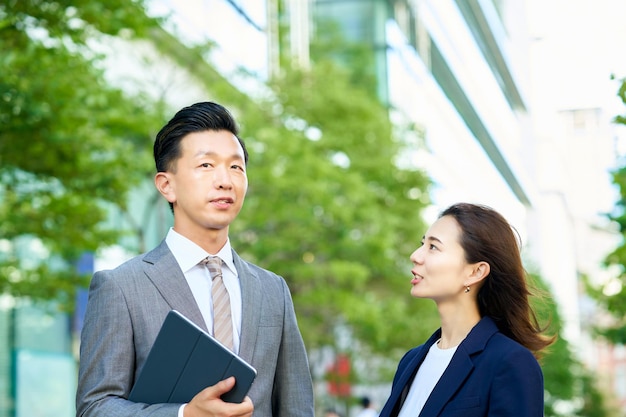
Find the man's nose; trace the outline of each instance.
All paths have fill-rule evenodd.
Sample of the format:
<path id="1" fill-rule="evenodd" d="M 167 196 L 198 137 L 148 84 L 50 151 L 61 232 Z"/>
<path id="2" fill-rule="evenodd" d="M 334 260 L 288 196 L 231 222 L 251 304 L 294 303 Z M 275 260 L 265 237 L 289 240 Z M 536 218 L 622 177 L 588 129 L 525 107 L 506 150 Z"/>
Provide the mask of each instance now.
<path id="1" fill-rule="evenodd" d="M 217 167 L 214 171 L 214 183 L 217 188 L 224 189 L 228 189 L 232 187 L 232 180 L 230 171 L 225 167 Z"/>

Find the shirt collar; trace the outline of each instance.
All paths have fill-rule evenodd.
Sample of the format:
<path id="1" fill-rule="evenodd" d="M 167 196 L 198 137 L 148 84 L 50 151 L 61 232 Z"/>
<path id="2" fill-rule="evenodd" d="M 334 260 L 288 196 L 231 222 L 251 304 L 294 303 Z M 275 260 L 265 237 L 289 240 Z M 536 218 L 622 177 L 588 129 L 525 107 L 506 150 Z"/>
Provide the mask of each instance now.
<path id="1" fill-rule="evenodd" d="M 185 274 L 192 268 L 196 266 L 200 261 L 208 256 L 213 255 L 220 257 L 224 263 L 235 276 L 237 276 L 237 271 L 234 265 L 233 257 L 229 238 L 217 254 L 210 254 L 195 243 L 189 239 L 177 232 L 172 228 L 170 228 L 166 237 L 165 241 L 180 267 Z"/>

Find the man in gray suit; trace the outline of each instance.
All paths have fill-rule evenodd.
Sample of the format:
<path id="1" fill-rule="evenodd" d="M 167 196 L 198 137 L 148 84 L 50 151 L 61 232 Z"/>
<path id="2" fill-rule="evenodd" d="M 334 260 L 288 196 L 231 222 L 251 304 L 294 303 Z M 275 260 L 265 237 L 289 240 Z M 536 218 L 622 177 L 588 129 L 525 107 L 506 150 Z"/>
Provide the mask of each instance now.
<path id="1" fill-rule="evenodd" d="M 155 186 L 171 205 L 174 215 L 174 224 L 161 244 L 153 250 L 130 260 L 113 270 L 96 272 L 92 279 L 81 338 L 79 375 L 77 395 L 77 416 L 90 417 L 162 417 L 241 416 L 278 417 L 312 417 L 314 413 L 312 383 L 304 344 L 298 328 L 290 291 L 282 277 L 243 260 L 231 248 L 228 233 L 230 224 L 237 216 L 242 206 L 248 185 L 246 171 L 248 154 L 231 114 L 217 103 L 203 102 L 181 109 L 157 134 L 154 149 L 156 167 Z M 206 331 L 212 329 L 214 320 L 212 308 L 210 274 L 201 260 L 216 254 L 221 260 L 222 277 L 230 298 L 233 350 L 257 369 L 258 375 L 246 399 L 240 404 L 226 403 L 219 397 L 235 385 L 232 377 L 203 390 L 187 404 L 143 404 L 127 400 L 133 384 L 144 364 L 165 316 L 172 309 L 178 310 Z"/>

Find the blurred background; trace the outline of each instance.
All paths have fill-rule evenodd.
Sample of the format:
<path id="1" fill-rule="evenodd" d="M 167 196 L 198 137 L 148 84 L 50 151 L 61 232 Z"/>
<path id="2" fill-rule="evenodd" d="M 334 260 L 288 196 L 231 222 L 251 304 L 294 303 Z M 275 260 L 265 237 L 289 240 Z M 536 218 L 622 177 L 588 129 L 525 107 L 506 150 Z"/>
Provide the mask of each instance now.
<path id="1" fill-rule="evenodd" d="M 0 4 L 0 417 L 73 417 L 79 341 L 88 283 L 94 271 L 112 267 L 157 245 L 173 222 L 168 205 L 153 188 L 152 142 L 157 131 L 180 108 L 198 101 L 216 101 L 233 110 L 250 152 L 248 197 L 240 216 L 231 227 L 231 242 L 240 255 L 285 277 L 291 289 L 314 375 L 317 415 L 332 407 L 345 417 L 356 414 L 361 396 L 368 395 L 379 410 L 385 402 L 397 361 L 410 348 L 423 342 L 438 326 L 434 303 L 410 298 L 410 253 L 417 247 L 428 224 L 447 206 L 459 200 L 485 204 L 500 210 L 521 235 L 525 265 L 534 284 L 549 296 L 534 303 L 540 317 L 559 338 L 542 362 L 546 393 L 545 416 L 622 416 L 626 414 L 626 294 L 624 289 L 626 161 L 626 54 L 626 3 L 621 0 L 82 0 L 69 1 L 3 0 Z"/>

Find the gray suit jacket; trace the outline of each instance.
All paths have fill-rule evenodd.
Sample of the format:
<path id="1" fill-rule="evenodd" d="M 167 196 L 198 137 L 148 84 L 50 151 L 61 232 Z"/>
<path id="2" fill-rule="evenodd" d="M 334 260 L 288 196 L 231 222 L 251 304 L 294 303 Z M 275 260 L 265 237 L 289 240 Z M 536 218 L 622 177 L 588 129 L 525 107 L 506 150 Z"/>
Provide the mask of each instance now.
<path id="1" fill-rule="evenodd" d="M 175 417 L 181 404 L 161 404 L 149 405 L 126 400 L 167 313 L 172 309 L 176 309 L 207 331 L 206 325 L 184 276 L 166 243 L 162 242 L 158 247 L 144 255 L 133 258 L 115 269 L 95 273 L 91 282 L 87 307 L 81 337 L 79 373 L 77 395 L 77 416 L 92 417 L 162 417 Z M 312 383 L 305 348 L 298 328 L 290 292 L 282 277 L 244 261 L 233 251 L 234 263 L 239 275 L 243 302 L 240 356 L 257 369 L 258 375 L 249 393 L 255 407 L 254 416 L 265 417 L 310 417 L 314 415 Z"/>

